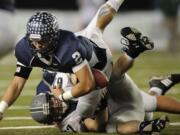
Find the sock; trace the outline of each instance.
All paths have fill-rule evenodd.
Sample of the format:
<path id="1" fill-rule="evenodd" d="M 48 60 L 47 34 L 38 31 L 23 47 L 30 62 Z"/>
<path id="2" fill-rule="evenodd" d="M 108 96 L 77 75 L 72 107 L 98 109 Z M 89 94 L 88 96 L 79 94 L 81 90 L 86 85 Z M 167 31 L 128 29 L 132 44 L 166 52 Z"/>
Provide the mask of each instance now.
<path id="1" fill-rule="evenodd" d="M 107 1 L 108 6 L 109 5 L 117 12 L 119 8 L 122 4 L 124 0 L 111 0 Z"/>

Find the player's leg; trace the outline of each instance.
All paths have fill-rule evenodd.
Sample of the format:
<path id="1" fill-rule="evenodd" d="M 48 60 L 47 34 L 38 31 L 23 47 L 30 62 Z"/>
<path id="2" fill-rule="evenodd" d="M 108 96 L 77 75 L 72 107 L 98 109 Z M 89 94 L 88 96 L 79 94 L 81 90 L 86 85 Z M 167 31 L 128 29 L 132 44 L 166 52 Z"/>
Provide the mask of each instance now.
<path id="1" fill-rule="evenodd" d="M 134 120 L 126 122 L 127 123 L 118 123 L 117 126 L 117 133 L 126 134 L 137 133 L 144 134 L 148 133 L 152 134 L 157 133 L 159 134 L 161 131 L 162 130 L 166 127 L 169 122 L 168 118 L 165 116 L 160 116 L 162 117 L 149 121 L 142 121 L 142 122 Z"/>
<path id="2" fill-rule="evenodd" d="M 102 89 L 97 89 L 99 90 L 95 90 L 88 94 L 83 96 L 78 99 L 78 103 L 76 109 L 77 113 L 82 117 L 91 117 L 94 113 L 102 97 L 103 92 Z"/>
<path id="3" fill-rule="evenodd" d="M 143 91 L 141 91 L 141 96 L 142 94 L 144 104 L 144 108 L 146 112 L 158 112 L 156 111 L 165 112 L 179 114 L 180 112 L 180 102 L 177 100 L 171 97 L 161 96 L 153 96 L 148 94 Z"/>
<path id="4" fill-rule="evenodd" d="M 106 3 L 101 6 L 100 7 L 95 16 L 90 23 L 88 27 L 92 27 L 93 24 L 94 26 L 102 31 L 104 31 L 104 30 L 106 27 L 111 21 L 116 13 L 123 2 L 125 0 L 108 0 Z"/>
<path id="5" fill-rule="evenodd" d="M 158 77 L 156 76 L 151 78 L 150 82 L 149 80 L 150 89 L 148 93 L 151 95 L 157 96 L 157 108 L 156 110 L 158 111 L 174 113 L 178 114 L 180 110 L 179 104 L 180 102 L 178 100 L 168 97 L 160 96 L 163 95 L 175 85 L 180 82 L 180 74 L 173 74 L 166 76 L 162 76 Z M 145 114 L 145 118 L 150 119 L 152 119 L 153 115 L 153 112 L 148 112 Z"/>
<path id="6" fill-rule="evenodd" d="M 157 96 L 157 107 L 156 111 L 166 112 L 171 113 L 180 114 L 180 101 L 176 99 L 171 97 L 161 96 Z"/>
<path id="7" fill-rule="evenodd" d="M 109 121 L 106 128 L 108 133 L 114 133 L 127 134 L 138 133 L 142 134 L 146 133 L 150 134 L 157 133 L 159 134 L 169 123 L 169 119 L 165 116 L 160 116 L 162 117 L 152 120 L 148 121 L 144 121 L 134 120 L 133 119 L 128 121 L 123 121 L 123 119 L 118 119 L 120 118 L 115 115 L 117 114 L 112 114 L 114 115 L 110 116 L 112 121 Z M 129 112 L 125 112 L 128 113 L 129 115 Z M 112 120 L 113 119 L 115 120 Z"/>
<path id="8" fill-rule="evenodd" d="M 133 64 L 135 58 L 137 57 L 143 52 L 147 50 L 152 50 L 154 46 L 152 41 L 146 36 L 143 36 L 141 32 L 134 28 L 130 27 L 125 27 L 120 30 L 120 32 L 123 38 L 122 37 L 121 42 L 123 46 L 122 50 L 125 52 L 123 55 L 121 55 L 115 63 L 114 65 L 112 74 L 113 74 L 115 80 L 116 80 L 115 76 L 117 76 L 117 77 L 121 75 L 131 68 Z"/>
<path id="9" fill-rule="evenodd" d="M 107 127 L 107 132 L 112 133 L 117 133 L 115 132 L 127 134 L 130 133 L 134 133 L 138 131 L 138 126 L 141 121 L 143 121 L 144 117 L 144 111 L 142 99 L 139 89 L 136 85 L 126 73 L 124 76 L 119 76 L 119 78 L 116 77 L 116 81 L 110 83 L 108 88 L 109 90 L 108 104 L 109 110 L 109 119 Z M 112 74 L 111 79 L 114 80 L 113 77 L 114 77 Z"/>
<path id="10" fill-rule="evenodd" d="M 108 119 L 108 115 L 107 108 L 104 109 L 98 112 L 96 116 L 92 118 L 87 118 L 84 120 L 84 124 L 87 130 L 87 131 L 92 132 L 105 132 L 106 122 L 107 124 Z"/>

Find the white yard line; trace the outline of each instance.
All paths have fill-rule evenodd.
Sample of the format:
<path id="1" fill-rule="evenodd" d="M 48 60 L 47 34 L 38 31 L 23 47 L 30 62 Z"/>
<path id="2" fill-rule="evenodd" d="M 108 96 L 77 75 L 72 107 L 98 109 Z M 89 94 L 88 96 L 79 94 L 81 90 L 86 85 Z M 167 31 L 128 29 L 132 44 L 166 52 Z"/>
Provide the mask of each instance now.
<path id="1" fill-rule="evenodd" d="M 180 122 L 171 122 L 170 125 L 173 126 L 180 126 Z"/>
<path id="2" fill-rule="evenodd" d="M 3 130 L 16 129 L 14 130 L 19 129 L 38 129 L 42 128 L 40 129 L 45 128 L 55 128 L 55 126 L 51 125 L 53 126 L 26 126 L 12 127 L 0 127 L 0 130 Z"/>
<path id="3" fill-rule="evenodd" d="M 10 110 L 24 110 L 29 109 L 29 106 L 24 106 L 18 105 L 14 105 L 9 108 L 7 109 Z"/>
<path id="4" fill-rule="evenodd" d="M 30 117 L 4 117 L 3 120 L 32 120 L 32 118 Z"/>

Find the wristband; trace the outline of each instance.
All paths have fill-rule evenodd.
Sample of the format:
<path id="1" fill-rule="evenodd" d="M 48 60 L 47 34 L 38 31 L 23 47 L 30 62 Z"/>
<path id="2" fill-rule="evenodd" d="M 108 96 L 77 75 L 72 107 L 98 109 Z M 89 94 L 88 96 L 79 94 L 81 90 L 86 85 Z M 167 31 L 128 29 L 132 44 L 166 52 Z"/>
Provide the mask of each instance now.
<path id="1" fill-rule="evenodd" d="M 0 103 L 0 112 L 4 113 L 4 112 L 8 107 L 8 106 L 7 102 L 6 102 L 2 100 Z"/>
<path id="2" fill-rule="evenodd" d="M 64 92 L 64 93 L 59 95 L 59 98 L 60 100 L 65 102 L 66 101 L 71 99 L 74 98 L 71 91 L 66 91 L 68 92 Z"/>
<path id="3" fill-rule="evenodd" d="M 70 90 L 65 92 L 62 94 L 62 99 L 66 101 L 72 99 L 73 97 L 72 92 Z"/>

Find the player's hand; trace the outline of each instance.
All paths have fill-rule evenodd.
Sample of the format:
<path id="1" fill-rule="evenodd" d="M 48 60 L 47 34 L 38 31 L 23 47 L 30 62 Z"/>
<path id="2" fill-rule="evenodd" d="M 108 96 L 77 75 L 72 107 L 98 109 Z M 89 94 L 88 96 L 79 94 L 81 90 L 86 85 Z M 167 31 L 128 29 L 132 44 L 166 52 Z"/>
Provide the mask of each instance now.
<path id="1" fill-rule="evenodd" d="M 68 102 L 61 99 L 60 98 L 64 91 L 63 90 L 61 87 L 62 86 L 58 83 L 57 82 L 57 86 L 53 86 L 53 90 L 52 88 L 51 91 L 56 98 L 60 100 L 61 100 L 62 104 L 62 112 L 65 113 L 69 106 Z"/>
<path id="2" fill-rule="evenodd" d="M 0 120 L 4 119 L 3 118 L 3 114 L 4 113 L 0 112 Z"/>
<path id="3" fill-rule="evenodd" d="M 51 91 L 56 98 L 60 98 L 58 97 L 63 93 L 63 89 L 59 87 L 54 87 L 56 88 L 51 89 Z"/>
<path id="4" fill-rule="evenodd" d="M 122 50 L 128 55 L 133 58 L 136 58 L 138 55 L 146 50 L 152 50 L 154 47 L 154 43 L 146 36 L 142 36 L 141 32 L 134 28 L 130 27 L 124 27 L 126 28 L 122 28 L 120 32 L 123 38 L 122 37 L 121 42 L 123 46 Z"/>

